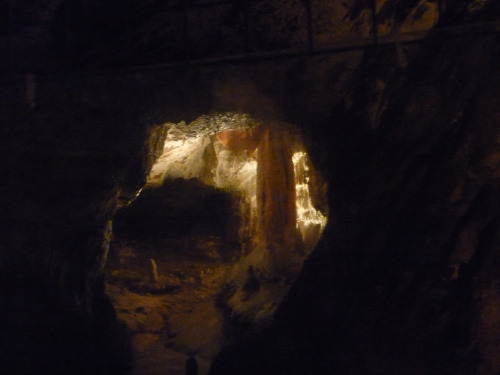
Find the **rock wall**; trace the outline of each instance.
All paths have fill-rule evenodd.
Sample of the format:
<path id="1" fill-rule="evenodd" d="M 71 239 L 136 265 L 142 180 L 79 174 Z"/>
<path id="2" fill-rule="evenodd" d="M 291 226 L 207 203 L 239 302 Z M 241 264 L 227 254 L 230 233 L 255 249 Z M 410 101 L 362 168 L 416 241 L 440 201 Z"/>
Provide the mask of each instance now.
<path id="1" fill-rule="evenodd" d="M 103 291 L 102 262 L 119 191 L 134 190 L 144 178 L 141 171 L 147 171 L 148 135 L 155 124 L 192 120 L 211 111 L 234 111 L 297 124 L 302 128 L 312 160 L 328 180 L 331 220 L 316 251 L 312 254 L 269 330 L 260 342 L 223 353 L 213 369 L 213 374 L 249 373 L 363 373 L 494 374 L 499 373 L 498 352 L 498 200 L 499 60 L 498 41 L 494 27 L 489 34 L 433 39 L 432 32 L 425 43 L 403 48 L 408 65 L 401 64 L 395 46 L 341 55 L 281 59 L 229 66 L 210 66 L 102 74 L 35 76 L 36 90 L 27 95 L 26 81 L 11 77 L 1 85 L 1 193 L 2 221 L 0 246 L 1 308 L 0 369 L 2 373 L 118 373 L 123 370 L 123 340 Z M 468 11 L 477 2 L 445 1 L 445 23 L 451 25 L 499 19 L 498 5 L 490 0 L 485 12 Z"/>
<path id="2" fill-rule="evenodd" d="M 0 167 L 2 178 L 0 202 L 3 214 L 1 230 L 0 261 L 2 290 L 1 303 L 0 372 L 12 374 L 41 373 L 65 374 L 70 373 L 95 374 L 122 373 L 127 369 L 129 358 L 126 332 L 116 320 L 115 312 L 104 292 L 103 267 L 112 230 L 112 220 L 119 201 L 129 201 L 144 182 L 156 149 L 156 140 L 162 138 L 161 129 L 156 126 L 155 114 L 147 109 L 148 94 L 133 96 L 139 86 L 110 76 L 47 76 L 37 78 L 35 107 L 27 100 L 24 80 L 10 82 L 1 86 L 2 109 L 2 142 Z"/>
<path id="3" fill-rule="evenodd" d="M 255 343 L 226 349 L 213 364 L 211 374 L 273 374 L 381 374 L 495 374 L 499 371 L 496 351 L 498 289 L 495 285 L 498 252 L 499 210 L 498 138 L 500 129 L 498 106 L 498 36 L 494 34 L 478 37 L 471 35 L 453 39 L 434 39 L 431 32 L 427 42 L 404 50 L 409 65 L 399 65 L 396 50 L 383 49 L 367 52 L 353 75 L 346 96 L 323 126 L 303 127 L 314 133 L 315 145 L 311 150 L 326 150 L 326 156 L 311 152 L 329 178 L 329 199 L 332 216 L 317 249 L 306 262 L 301 275 L 277 312 L 274 326 Z M 464 21 L 467 6 L 448 3 L 448 22 Z M 498 8 L 491 7 L 487 16 L 498 17 Z"/>

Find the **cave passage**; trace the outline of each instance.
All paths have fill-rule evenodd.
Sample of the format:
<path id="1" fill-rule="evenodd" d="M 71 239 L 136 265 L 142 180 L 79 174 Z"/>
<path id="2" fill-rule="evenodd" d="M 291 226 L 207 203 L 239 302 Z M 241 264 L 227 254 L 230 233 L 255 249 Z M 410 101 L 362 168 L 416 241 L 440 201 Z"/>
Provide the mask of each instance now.
<path id="1" fill-rule="evenodd" d="M 151 167 L 146 183 L 135 200 L 118 211 L 114 220 L 112 241 L 106 269 L 108 293 L 120 319 L 126 323 L 131 333 L 134 359 L 132 374 L 184 374 L 184 363 L 189 356 L 196 356 L 202 374 L 207 373 L 212 359 L 225 344 L 252 336 L 270 322 L 276 308 L 300 270 L 305 257 L 314 249 L 327 221 L 326 185 L 315 171 L 296 129 L 290 125 L 261 123 L 247 115 L 225 113 L 200 117 L 191 123 L 165 124 L 165 138 L 162 152 Z"/>

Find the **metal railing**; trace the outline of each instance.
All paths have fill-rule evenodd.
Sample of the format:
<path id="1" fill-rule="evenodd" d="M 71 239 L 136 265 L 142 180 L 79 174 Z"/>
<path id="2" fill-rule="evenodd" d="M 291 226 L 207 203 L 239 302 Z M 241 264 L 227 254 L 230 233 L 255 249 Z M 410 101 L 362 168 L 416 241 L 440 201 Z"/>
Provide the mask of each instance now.
<path id="1" fill-rule="evenodd" d="M 163 59 L 160 55 L 152 61 L 141 61 L 129 63 L 130 59 L 127 53 L 132 50 L 130 38 L 125 36 L 123 63 L 117 67 L 106 68 L 97 66 L 91 71 L 115 71 L 120 72 L 164 68 L 186 65 L 191 66 L 198 65 L 227 64 L 269 59 L 297 57 L 301 56 L 338 53 L 350 51 L 389 46 L 397 43 L 402 45 L 422 42 L 429 38 L 449 38 L 470 35 L 484 35 L 500 32 L 500 22 L 484 22 L 454 27 L 449 27 L 432 30 L 429 37 L 429 30 L 420 32 L 383 35 L 379 35 L 379 22 L 377 18 L 377 0 L 370 0 L 368 9 L 371 13 L 370 35 L 362 38 L 338 40 L 327 43 L 320 43 L 315 32 L 314 17 L 314 3 L 310 0 L 306 0 L 303 4 L 306 16 L 306 37 L 305 44 L 258 49 L 252 43 L 251 36 L 253 32 L 253 28 L 245 6 L 240 7 L 243 18 L 242 24 L 243 44 L 239 49 L 220 52 L 212 55 L 198 56 L 193 57 L 189 47 L 194 44 L 189 20 L 192 13 L 202 11 L 211 13 L 218 7 L 234 7 L 236 2 L 227 0 L 220 1 L 181 1 L 177 6 L 164 6 L 160 11 L 178 18 L 178 24 L 182 26 L 179 31 L 181 43 L 185 46 L 184 53 L 173 58 Z M 123 26 L 123 30 L 126 35 L 132 34 L 130 23 L 131 15 L 127 14 L 127 24 Z M 10 69 L 15 69 L 15 59 L 10 48 L 8 57 Z M 69 57 L 74 53 L 75 45 L 67 44 Z M 13 37 L 13 22 L 9 19 L 9 38 Z M 12 17 L 11 7 L 15 0 L 9 0 L 9 16 Z M 441 9 L 441 0 L 438 0 L 438 9 Z M 10 40 L 9 47 L 14 43 Z M 128 5 L 126 10 L 130 12 Z"/>

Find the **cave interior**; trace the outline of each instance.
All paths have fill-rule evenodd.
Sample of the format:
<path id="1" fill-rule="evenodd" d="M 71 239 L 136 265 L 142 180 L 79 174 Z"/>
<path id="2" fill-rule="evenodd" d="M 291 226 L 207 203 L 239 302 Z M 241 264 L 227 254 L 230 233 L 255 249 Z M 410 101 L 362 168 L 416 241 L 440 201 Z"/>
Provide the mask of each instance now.
<path id="1" fill-rule="evenodd" d="M 263 375 L 383 374 L 388 375 L 499 375 L 500 363 L 500 2 L 493 0 L 332 0 L 288 1 L 67 0 L 11 1 L 0 2 L 0 73 L 0 374 L 154 375 L 158 374 Z"/>
<path id="2" fill-rule="evenodd" d="M 225 113 L 201 116 L 190 123 L 164 123 L 149 143 L 163 146 L 149 151 L 156 155 L 143 187 L 120 198 L 120 205 L 113 219 L 113 232 L 106 264 L 107 290 L 120 319 L 126 323 L 132 338 L 135 373 L 151 373 L 167 369 L 171 373 L 181 373 L 187 357 L 195 356 L 201 371 L 207 374 L 211 360 L 225 346 L 235 341 L 254 337 L 268 326 L 277 307 L 300 271 L 303 261 L 314 250 L 328 218 L 314 206 L 327 207 L 325 183 L 314 169 L 296 128 L 289 124 L 265 125 L 245 114 Z"/>

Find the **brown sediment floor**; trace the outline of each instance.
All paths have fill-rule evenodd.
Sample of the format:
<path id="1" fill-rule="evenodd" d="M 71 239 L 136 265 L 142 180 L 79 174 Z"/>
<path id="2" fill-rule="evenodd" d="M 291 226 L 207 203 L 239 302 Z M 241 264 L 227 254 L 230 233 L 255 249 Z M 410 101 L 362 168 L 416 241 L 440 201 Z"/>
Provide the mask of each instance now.
<path id="1" fill-rule="evenodd" d="M 189 356 L 195 356 L 198 362 L 200 375 L 207 374 L 211 361 L 224 344 L 231 342 L 231 332 L 221 310 L 216 307 L 216 295 L 222 284 L 231 264 L 222 260 L 217 250 L 220 245 L 217 238 L 208 236 L 153 243 L 130 241 L 113 241 L 106 272 L 107 280 L 106 290 L 116 310 L 119 319 L 127 325 L 131 335 L 133 360 L 131 375 L 154 375 L 159 374 L 180 375 L 185 373 L 185 362 Z M 158 277 L 157 282 L 152 272 L 151 258 L 156 265 Z"/>

